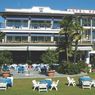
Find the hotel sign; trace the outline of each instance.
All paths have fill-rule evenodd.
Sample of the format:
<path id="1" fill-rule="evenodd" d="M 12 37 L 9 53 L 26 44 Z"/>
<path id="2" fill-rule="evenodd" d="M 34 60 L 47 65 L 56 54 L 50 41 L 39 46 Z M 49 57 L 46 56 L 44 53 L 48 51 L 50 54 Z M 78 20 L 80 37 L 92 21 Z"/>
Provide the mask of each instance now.
<path id="1" fill-rule="evenodd" d="M 77 13 L 84 13 L 91 14 L 95 14 L 95 10 L 87 10 L 75 9 L 67 9 L 67 11 Z"/>
<path id="2" fill-rule="evenodd" d="M 43 8 L 39 8 L 39 11 L 42 12 L 43 12 Z"/>

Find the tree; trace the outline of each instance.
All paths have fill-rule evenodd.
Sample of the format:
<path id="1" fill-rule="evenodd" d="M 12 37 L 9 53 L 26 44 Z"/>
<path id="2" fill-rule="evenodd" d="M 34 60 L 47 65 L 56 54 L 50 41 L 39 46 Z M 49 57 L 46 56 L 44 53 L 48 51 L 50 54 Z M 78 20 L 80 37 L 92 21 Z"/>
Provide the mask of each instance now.
<path id="1" fill-rule="evenodd" d="M 4 39 L 5 33 L 1 32 L 0 32 L 0 42 L 2 42 L 3 37 Z"/>
<path id="2" fill-rule="evenodd" d="M 62 20 L 60 24 L 61 24 L 61 31 L 59 32 L 62 39 L 63 37 L 65 38 L 60 41 L 62 42 L 61 46 L 65 48 L 62 49 L 64 49 L 66 56 L 66 62 L 70 61 L 69 60 L 69 57 L 72 56 L 73 52 L 72 47 L 72 43 L 75 43 L 75 51 L 74 55 L 75 53 L 74 58 L 75 56 L 74 64 L 76 60 L 76 53 L 79 39 L 81 38 L 80 31 L 82 28 L 79 24 L 77 19 L 73 16 L 71 15 L 67 15 L 69 16 L 65 16 L 63 20 Z"/>
<path id="3" fill-rule="evenodd" d="M 56 51 L 48 49 L 45 53 L 42 54 L 41 59 L 43 63 L 51 65 L 57 63 L 58 63 L 58 53 Z"/>
<path id="4" fill-rule="evenodd" d="M 83 27 L 81 26 L 80 25 L 78 21 L 78 18 L 75 18 L 75 21 L 73 27 L 74 32 L 73 37 L 75 44 L 74 57 L 74 63 L 76 63 L 76 59 L 77 53 L 78 43 L 81 38 L 81 33 L 79 32 L 83 31 Z"/>
<path id="5" fill-rule="evenodd" d="M 11 56 L 12 56 L 10 52 L 8 51 L 0 51 L 0 65 L 5 64 L 12 64 L 13 61 Z"/>
<path id="6" fill-rule="evenodd" d="M 72 39 L 71 35 L 72 31 L 73 20 L 73 16 L 71 15 L 69 16 L 65 16 L 63 20 L 62 20 L 60 24 L 61 24 L 61 31 L 59 32 L 60 34 L 62 40 L 59 40 L 61 41 L 61 45 L 63 49 L 62 51 L 62 48 L 60 52 L 63 51 L 61 52 L 65 51 L 66 59 L 67 63 L 69 60 L 69 56 L 71 56 L 72 52 L 71 53 L 72 49 L 71 50 L 72 43 Z M 63 39 L 62 39 L 63 37 L 65 38 Z M 63 35 L 64 35 L 65 36 L 63 36 Z"/>

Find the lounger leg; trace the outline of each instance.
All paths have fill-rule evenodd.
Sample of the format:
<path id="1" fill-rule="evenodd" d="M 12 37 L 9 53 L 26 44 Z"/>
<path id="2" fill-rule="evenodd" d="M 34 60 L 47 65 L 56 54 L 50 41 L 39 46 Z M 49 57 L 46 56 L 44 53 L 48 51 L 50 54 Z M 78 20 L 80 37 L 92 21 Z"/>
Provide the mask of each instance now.
<path id="1" fill-rule="evenodd" d="M 55 87 L 56 90 L 59 90 L 57 89 L 59 88 Z"/>

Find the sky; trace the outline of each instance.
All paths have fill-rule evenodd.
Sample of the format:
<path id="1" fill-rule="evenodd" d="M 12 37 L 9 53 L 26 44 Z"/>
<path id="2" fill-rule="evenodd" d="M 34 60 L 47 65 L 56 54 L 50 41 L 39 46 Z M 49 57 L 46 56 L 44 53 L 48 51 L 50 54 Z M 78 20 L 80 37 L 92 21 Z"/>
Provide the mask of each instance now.
<path id="1" fill-rule="evenodd" d="M 95 9 L 95 0 L 0 0 L 0 12 L 4 11 L 6 7 L 7 8 L 32 8 L 34 6 L 44 6 L 52 8 L 52 9 L 63 10 L 70 8 L 83 9 Z M 0 17 L 0 22 L 2 20 Z"/>

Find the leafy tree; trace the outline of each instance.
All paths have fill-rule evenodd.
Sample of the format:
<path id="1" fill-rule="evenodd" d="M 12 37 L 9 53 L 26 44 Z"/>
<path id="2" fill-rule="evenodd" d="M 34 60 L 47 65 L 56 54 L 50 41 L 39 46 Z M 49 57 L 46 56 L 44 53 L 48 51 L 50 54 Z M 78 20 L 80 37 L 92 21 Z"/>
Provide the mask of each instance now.
<path id="1" fill-rule="evenodd" d="M 5 64 L 11 64 L 13 61 L 11 56 L 12 56 L 10 52 L 8 51 L 0 51 L 0 65 Z"/>
<path id="2" fill-rule="evenodd" d="M 42 54 L 41 59 L 43 63 L 51 65 L 55 63 L 58 63 L 58 53 L 56 51 L 48 49 L 45 53 Z"/>
<path id="3" fill-rule="evenodd" d="M 5 33 L 1 32 L 0 32 L 0 42 L 2 42 L 3 37 L 4 39 Z"/>

